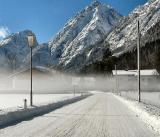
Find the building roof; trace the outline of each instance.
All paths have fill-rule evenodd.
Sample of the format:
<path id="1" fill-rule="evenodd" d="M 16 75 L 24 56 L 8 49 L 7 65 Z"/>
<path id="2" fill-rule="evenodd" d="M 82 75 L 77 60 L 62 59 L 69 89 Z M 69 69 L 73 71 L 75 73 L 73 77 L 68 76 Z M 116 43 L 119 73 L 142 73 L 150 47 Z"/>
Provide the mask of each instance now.
<path id="1" fill-rule="evenodd" d="M 140 71 L 140 75 L 145 76 L 154 76 L 159 75 L 159 74 L 156 69 L 147 69 L 149 70 L 145 69 L 147 70 L 142 70 Z M 131 76 L 137 76 L 137 70 L 117 70 L 117 75 L 125 76 L 126 75 L 131 75 L 129 76 L 133 75 Z M 116 75 L 116 71 L 114 70 L 112 70 L 112 74 L 115 75 Z"/>
<path id="2" fill-rule="evenodd" d="M 152 69 L 148 70 L 141 70 L 140 73 L 142 76 L 154 76 L 159 75 L 159 74 L 156 69 Z M 136 74 L 137 76 L 137 73 Z"/>
<path id="3" fill-rule="evenodd" d="M 116 70 L 113 70 L 112 69 L 112 74 L 115 75 L 117 74 L 116 73 L 118 74 L 117 75 L 134 75 L 132 76 L 136 75 L 137 71 L 135 70 L 136 71 L 130 70 L 126 71 L 128 70 L 117 70 L 118 71 L 116 72 Z"/>

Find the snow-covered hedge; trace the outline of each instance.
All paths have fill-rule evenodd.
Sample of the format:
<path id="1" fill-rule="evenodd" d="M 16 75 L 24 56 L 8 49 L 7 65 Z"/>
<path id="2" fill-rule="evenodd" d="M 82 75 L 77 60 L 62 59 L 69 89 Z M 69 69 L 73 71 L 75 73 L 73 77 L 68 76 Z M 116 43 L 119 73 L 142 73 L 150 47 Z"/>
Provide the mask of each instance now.
<path id="1" fill-rule="evenodd" d="M 85 98 L 91 95 L 92 94 L 87 94 L 89 95 L 85 95 L 76 97 L 69 99 L 63 100 L 55 103 L 40 105 L 42 106 L 37 106 L 29 107 L 26 109 L 21 108 L 6 112 L 4 112 L 0 113 L 0 128 L 2 128 L 12 124 L 17 123 L 19 122 L 33 117 L 42 115 L 50 112 L 56 109 L 64 106 L 68 104 L 70 104 Z"/>

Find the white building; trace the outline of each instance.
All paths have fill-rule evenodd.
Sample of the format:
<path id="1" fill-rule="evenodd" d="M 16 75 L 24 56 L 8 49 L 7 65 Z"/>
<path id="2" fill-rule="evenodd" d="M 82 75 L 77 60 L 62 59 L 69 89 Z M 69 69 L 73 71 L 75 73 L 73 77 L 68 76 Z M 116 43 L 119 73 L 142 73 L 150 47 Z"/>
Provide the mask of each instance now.
<path id="1" fill-rule="evenodd" d="M 112 71 L 113 77 L 115 77 L 117 79 L 118 87 L 120 90 L 137 90 L 137 70 L 114 70 Z M 141 79 L 141 86 L 142 90 L 154 90 L 159 89 L 158 83 L 159 79 L 159 74 L 156 69 L 152 69 L 148 70 L 142 70 L 140 71 Z"/>

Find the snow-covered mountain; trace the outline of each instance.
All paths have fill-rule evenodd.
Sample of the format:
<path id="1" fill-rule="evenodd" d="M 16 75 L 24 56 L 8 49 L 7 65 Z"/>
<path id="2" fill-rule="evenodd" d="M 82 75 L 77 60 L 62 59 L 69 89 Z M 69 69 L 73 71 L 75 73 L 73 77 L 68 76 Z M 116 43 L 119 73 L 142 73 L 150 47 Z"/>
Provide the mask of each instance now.
<path id="1" fill-rule="evenodd" d="M 96 49 L 96 46 L 103 42 L 107 35 L 113 27 L 118 21 L 121 17 L 122 16 L 111 7 L 109 6 L 96 1 L 89 6 L 80 12 L 66 24 L 62 30 L 49 42 L 49 47 L 51 47 L 52 59 L 52 65 L 67 71 L 75 71 L 77 72 L 81 70 L 86 64 L 88 60 L 92 61 L 93 62 L 97 60 L 101 60 L 102 57 L 100 55 L 93 57 L 95 59 L 89 59 L 92 51 L 94 49 Z"/>
<path id="2" fill-rule="evenodd" d="M 13 34 L 1 41 L 0 42 L 0 68 L 8 69 L 11 70 L 15 70 L 19 71 L 24 69 L 25 70 L 29 68 L 30 66 L 30 49 L 28 45 L 28 41 L 27 36 L 29 35 L 33 35 L 35 39 L 35 45 L 33 48 L 33 53 L 32 51 L 33 59 L 33 67 L 42 66 L 42 67 L 46 67 L 50 66 L 50 61 L 51 63 L 50 56 L 50 49 L 48 45 L 48 43 L 40 44 L 37 42 L 35 34 L 31 31 L 30 30 L 27 30 L 23 31 Z"/>
<path id="3" fill-rule="evenodd" d="M 25 68 L 29 67 L 30 59 L 30 50 L 28 46 L 27 36 L 31 34 L 35 36 L 35 46 L 33 50 L 33 65 L 35 66 L 52 67 L 56 69 L 68 72 L 90 72 L 91 69 L 95 70 L 99 69 L 104 71 L 112 70 L 114 65 L 114 56 L 118 57 L 118 63 L 120 67 L 125 68 L 132 68 L 136 63 L 136 53 L 135 53 L 137 37 L 137 20 L 141 21 L 140 22 L 141 40 L 141 46 L 147 48 L 143 48 L 142 55 L 143 53 L 142 62 L 145 67 L 149 66 L 154 66 L 152 62 L 153 62 L 155 54 L 160 54 L 157 52 L 158 44 L 153 42 L 160 39 L 160 0 L 150 0 L 145 4 L 138 7 L 134 10 L 126 17 L 121 16 L 120 14 L 111 7 L 105 4 L 95 1 L 90 5 L 80 12 L 74 17 L 69 20 L 56 36 L 52 38 L 49 42 L 44 44 L 40 44 L 36 41 L 36 37 L 33 32 L 28 30 L 16 33 L 6 38 L 0 42 L 0 68 L 9 68 L 14 69 L 21 68 Z M 150 45 L 147 43 L 152 43 L 153 48 L 150 48 Z"/>
<path id="4" fill-rule="evenodd" d="M 137 31 L 137 22 L 139 19 L 140 24 L 141 40 L 141 46 L 144 46 L 147 42 L 152 41 L 158 38 L 159 37 L 160 39 L 160 36 L 156 37 L 155 38 L 152 34 L 148 35 L 148 31 L 156 24 L 160 22 L 160 1 L 158 0 L 150 0 L 145 4 L 143 5 L 138 7 L 131 12 L 128 17 L 126 17 L 122 18 L 113 30 L 108 36 L 106 40 L 110 44 L 110 48 L 115 56 L 118 56 L 135 48 L 136 47 Z"/>
<path id="5" fill-rule="evenodd" d="M 0 67 L 3 68 L 16 69 L 20 67 L 25 63 L 22 62 L 24 62 L 26 57 L 29 53 L 30 51 L 30 47 L 29 49 L 27 37 L 29 35 L 33 35 L 35 38 L 35 47 L 39 46 L 38 45 L 38 42 L 37 42 L 35 34 L 31 31 L 29 30 L 25 30 L 11 35 L 1 41 L 0 42 Z"/>
<path id="6" fill-rule="evenodd" d="M 51 65 L 51 53 L 50 49 L 48 45 L 48 43 L 44 43 L 42 44 L 41 44 L 35 48 L 34 47 L 33 54 L 33 65 L 36 66 L 50 67 Z M 29 55 L 28 57 L 30 57 Z"/>

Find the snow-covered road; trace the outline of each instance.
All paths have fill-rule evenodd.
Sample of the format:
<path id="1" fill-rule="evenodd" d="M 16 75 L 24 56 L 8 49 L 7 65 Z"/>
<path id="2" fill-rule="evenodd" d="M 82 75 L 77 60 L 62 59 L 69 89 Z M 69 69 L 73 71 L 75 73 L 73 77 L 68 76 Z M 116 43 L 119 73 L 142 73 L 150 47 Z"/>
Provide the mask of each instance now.
<path id="1" fill-rule="evenodd" d="M 42 116 L 26 121 L 20 123 L 16 125 L 5 128 L 0 130 L 0 137 L 156 137 L 155 133 L 148 128 L 146 126 L 142 121 L 141 122 L 137 116 L 132 112 L 121 102 L 117 99 L 111 94 L 103 93 L 99 93 L 101 94 L 96 94 L 78 102 L 69 105 Z"/>

